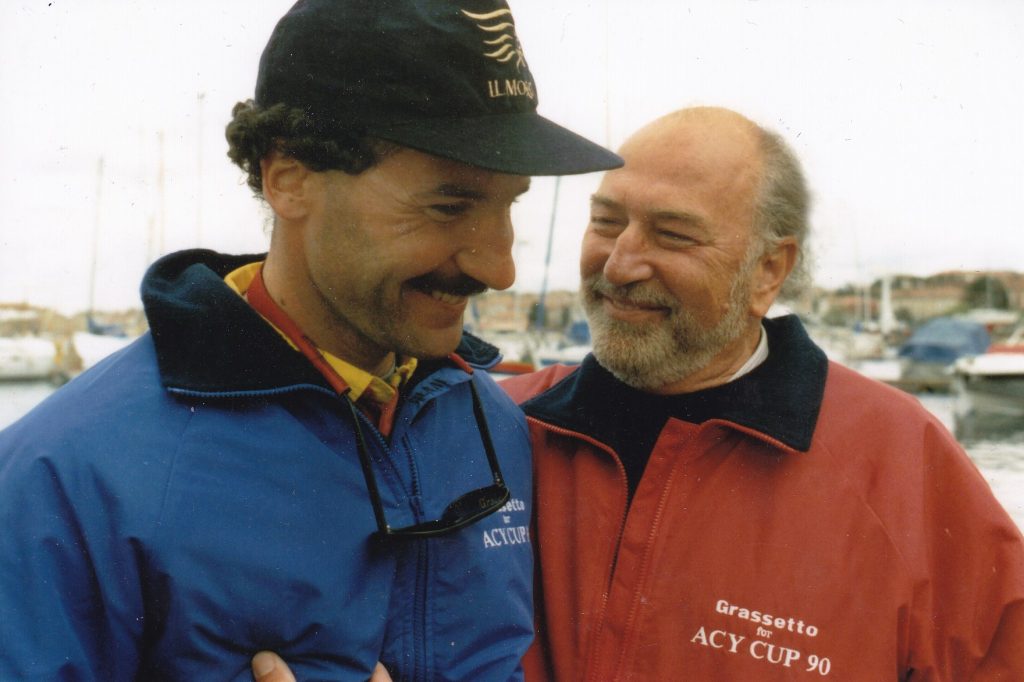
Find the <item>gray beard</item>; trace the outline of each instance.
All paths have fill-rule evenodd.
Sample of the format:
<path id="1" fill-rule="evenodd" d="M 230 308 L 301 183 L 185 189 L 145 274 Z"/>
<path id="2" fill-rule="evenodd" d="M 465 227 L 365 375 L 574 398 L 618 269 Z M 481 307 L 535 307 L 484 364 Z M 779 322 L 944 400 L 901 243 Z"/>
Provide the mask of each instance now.
<path id="1" fill-rule="evenodd" d="M 593 343 L 593 352 L 599 363 L 625 384 L 641 390 L 652 390 L 680 381 L 707 367 L 713 358 L 745 331 L 747 320 L 751 267 L 745 267 L 738 272 L 730 292 L 728 309 L 723 318 L 710 329 L 704 327 L 696 317 L 655 283 L 644 282 L 620 287 L 612 286 L 600 272 L 585 279 L 581 285 L 581 298 L 589 321 Z M 668 307 L 668 318 L 658 323 L 632 324 L 609 317 L 604 310 L 599 292 L 606 292 L 634 302 Z"/>

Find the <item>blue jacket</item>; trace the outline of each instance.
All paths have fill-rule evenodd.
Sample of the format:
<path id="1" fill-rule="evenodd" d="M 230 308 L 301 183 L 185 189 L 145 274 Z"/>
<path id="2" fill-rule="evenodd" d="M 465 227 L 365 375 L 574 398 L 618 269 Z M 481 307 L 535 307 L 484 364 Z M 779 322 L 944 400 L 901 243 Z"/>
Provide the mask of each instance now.
<path id="1" fill-rule="evenodd" d="M 448 360 L 421 364 L 401 399 L 389 445 L 368 421 L 363 424 L 389 522 L 399 526 L 437 517 L 460 493 L 491 483 L 491 475 L 473 417 L 468 382 L 476 383 L 512 499 L 502 510 L 448 536 L 417 540 L 379 538 L 354 442 L 351 413 L 313 367 L 221 281 L 227 272 L 260 256 L 228 257 L 201 250 L 170 255 L 153 266 L 142 285 L 151 332 L 65 386 L 0 435 L 0 680 L 250 680 L 249 658 L 261 648 L 279 651 L 302 680 L 366 680 L 379 659 L 401 680 L 520 680 L 520 658 L 532 640 L 530 519 L 532 501 L 528 436 L 522 414 L 484 372 L 467 373 Z M 466 334 L 458 352 L 472 366 L 484 368 L 498 359 L 495 349 Z"/>

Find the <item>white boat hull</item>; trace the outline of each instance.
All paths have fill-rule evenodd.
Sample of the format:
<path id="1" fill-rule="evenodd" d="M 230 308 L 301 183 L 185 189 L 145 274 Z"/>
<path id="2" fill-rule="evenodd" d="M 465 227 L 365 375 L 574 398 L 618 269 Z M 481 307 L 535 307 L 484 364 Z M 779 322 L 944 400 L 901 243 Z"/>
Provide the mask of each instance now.
<path id="1" fill-rule="evenodd" d="M 0 338 L 0 380 L 17 381 L 42 380 L 51 378 L 57 372 L 57 349 L 53 341 L 32 337 L 23 337 L 19 338 Z"/>
<path id="2" fill-rule="evenodd" d="M 979 413 L 1011 417 L 1024 417 L 1024 353 L 988 353 L 974 357 L 961 359 L 955 366 L 956 380 L 955 388 L 958 394 L 958 413 Z"/>
<path id="3" fill-rule="evenodd" d="M 81 370 L 88 369 L 107 356 L 131 343 L 135 339 L 128 337 L 108 336 L 83 332 L 77 332 L 72 335 L 73 347 L 81 362 Z"/>

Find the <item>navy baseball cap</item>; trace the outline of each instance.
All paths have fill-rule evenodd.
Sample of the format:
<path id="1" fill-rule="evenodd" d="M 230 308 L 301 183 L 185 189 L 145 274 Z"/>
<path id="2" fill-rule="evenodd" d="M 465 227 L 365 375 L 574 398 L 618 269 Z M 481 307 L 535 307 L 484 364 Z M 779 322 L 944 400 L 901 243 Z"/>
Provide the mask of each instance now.
<path id="1" fill-rule="evenodd" d="M 537 90 L 516 34 L 512 15 L 504 0 L 299 0 L 278 23 L 260 60 L 255 99 L 261 108 L 283 103 L 306 111 L 320 134 L 330 135 L 332 130 L 355 130 L 386 141 L 489 170 L 518 175 L 564 175 L 618 168 L 622 158 L 537 114 Z"/>

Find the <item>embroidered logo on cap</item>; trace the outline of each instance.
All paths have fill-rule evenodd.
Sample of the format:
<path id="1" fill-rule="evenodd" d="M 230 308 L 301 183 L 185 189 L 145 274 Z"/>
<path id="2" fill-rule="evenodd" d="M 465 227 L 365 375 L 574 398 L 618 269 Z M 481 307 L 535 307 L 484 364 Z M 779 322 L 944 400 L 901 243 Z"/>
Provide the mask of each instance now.
<path id="1" fill-rule="evenodd" d="M 516 36 L 513 19 L 509 8 L 483 14 L 476 14 L 462 9 L 464 15 L 477 22 L 490 22 L 488 23 L 476 23 L 477 27 L 488 34 L 501 34 L 494 38 L 482 41 L 489 48 L 496 48 L 483 55 L 501 63 L 507 63 L 514 59 L 516 68 L 520 71 L 525 62 L 520 44 Z"/>
<path id="2" fill-rule="evenodd" d="M 513 63 L 517 71 L 521 72 L 526 63 L 520 43 L 515 33 L 514 21 L 509 8 L 482 14 L 473 13 L 463 9 L 461 14 L 476 22 L 476 27 L 490 37 L 482 41 L 486 48 L 483 56 L 502 64 Z M 487 80 L 488 95 L 492 98 L 524 96 L 532 100 L 536 98 L 533 81 L 520 78 L 520 79 Z"/>

